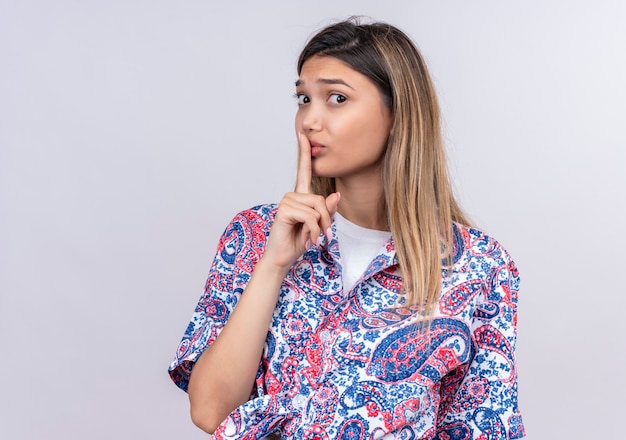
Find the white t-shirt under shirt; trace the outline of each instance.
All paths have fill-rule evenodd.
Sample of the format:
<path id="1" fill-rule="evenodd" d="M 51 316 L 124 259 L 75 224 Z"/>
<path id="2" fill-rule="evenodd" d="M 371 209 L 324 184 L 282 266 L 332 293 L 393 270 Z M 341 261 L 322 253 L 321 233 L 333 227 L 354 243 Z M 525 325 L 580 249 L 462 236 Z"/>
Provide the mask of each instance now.
<path id="1" fill-rule="evenodd" d="M 343 282 L 345 290 L 350 290 L 361 277 L 373 259 L 379 254 L 381 249 L 391 237 L 391 232 L 368 229 L 357 225 L 349 221 L 337 212 L 334 217 L 336 232 L 338 240 L 341 258 Z"/>

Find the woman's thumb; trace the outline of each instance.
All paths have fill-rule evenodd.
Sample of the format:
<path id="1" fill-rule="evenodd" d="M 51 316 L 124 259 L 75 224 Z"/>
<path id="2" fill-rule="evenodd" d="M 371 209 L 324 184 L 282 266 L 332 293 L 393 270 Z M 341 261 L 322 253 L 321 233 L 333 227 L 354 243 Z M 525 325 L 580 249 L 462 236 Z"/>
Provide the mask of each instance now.
<path id="1" fill-rule="evenodd" d="M 341 196 L 339 192 L 336 192 L 331 194 L 325 199 L 326 205 L 326 206 L 331 216 L 331 217 L 337 212 L 338 204 L 340 200 Z"/>

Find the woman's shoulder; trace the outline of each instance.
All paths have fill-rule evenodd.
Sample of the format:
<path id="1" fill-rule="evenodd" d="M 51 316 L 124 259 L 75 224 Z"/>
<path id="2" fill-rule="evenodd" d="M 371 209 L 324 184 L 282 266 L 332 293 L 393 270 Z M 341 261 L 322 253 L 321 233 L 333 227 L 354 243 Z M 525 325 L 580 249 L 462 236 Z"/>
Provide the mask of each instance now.
<path id="1" fill-rule="evenodd" d="M 236 214 L 229 223 L 226 228 L 226 235 L 229 231 L 238 230 L 242 232 L 257 231 L 263 231 L 268 233 L 274 220 L 277 209 L 277 204 L 273 203 L 266 204 L 260 204 L 241 211 Z"/>
<path id="2" fill-rule="evenodd" d="M 235 215 L 230 223 L 245 222 L 251 222 L 266 221 L 273 222 L 276 213 L 277 207 L 277 203 L 269 203 L 263 204 L 256 205 L 250 208 L 242 210 Z"/>
<path id="3" fill-rule="evenodd" d="M 453 223 L 453 241 L 454 245 L 453 254 L 453 260 L 455 264 L 459 263 L 468 264 L 473 267 L 479 265 L 485 268 L 488 266 L 514 265 L 512 257 L 504 246 L 492 236 L 481 229 L 473 226 L 469 226 L 457 223 Z"/>

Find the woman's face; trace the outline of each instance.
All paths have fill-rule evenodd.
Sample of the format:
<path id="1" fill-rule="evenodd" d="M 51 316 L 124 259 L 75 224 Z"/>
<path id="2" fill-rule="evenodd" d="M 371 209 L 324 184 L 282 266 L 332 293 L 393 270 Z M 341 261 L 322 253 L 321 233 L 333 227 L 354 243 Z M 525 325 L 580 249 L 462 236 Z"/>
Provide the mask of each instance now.
<path id="1" fill-rule="evenodd" d="M 380 176 L 380 164 L 392 125 L 391 111 L 384 104 L 379 90 L 371 80 L 334 57 L 315 56 L 305 62 L 296 85 L 296 94 L 298 101 L 298 109 L 295 121 L 296 131 L 305 134 L 311 145 L 312 169 L 313 175 L 340 178 Z"/>

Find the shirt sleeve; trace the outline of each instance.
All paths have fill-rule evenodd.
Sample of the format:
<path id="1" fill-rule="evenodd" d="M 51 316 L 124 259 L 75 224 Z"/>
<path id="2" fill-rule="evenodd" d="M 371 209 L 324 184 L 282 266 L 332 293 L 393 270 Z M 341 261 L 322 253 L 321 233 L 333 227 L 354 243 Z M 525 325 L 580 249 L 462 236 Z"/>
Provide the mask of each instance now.
<path id="1" fill-rule="evenodd" d="M 265 249 L 265 244 L 274 212 L 268 206 L 264 206 L 241 212 L 228 225 L 220 239 L 204 290 L 176 351 L 176 355 L 168 370 L 171 378 L 182 390 L 187 391 L 190 375 L 194 364 L 207 347 L 216 340 L 236 305 L 250 278 L 254 267 Z"/>
<path id="2" fill-rule="evenodd" d="M 518 409 L 517 377 L 515 354 L 519 276 L 517 268 L 506 251 L 501 248 L 499 258 L 495 259 L 494 267 L 485 281 L 485 291 L 474 311 L 472 328 L 474 354 L 471 362 L 448 376 L 442 381 L 440 413 L 438 418 L 436 439 L 464 439 L 497 440 L 519 439 L 525 436 L 521 415 Z"/>

